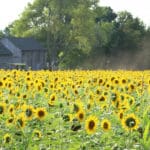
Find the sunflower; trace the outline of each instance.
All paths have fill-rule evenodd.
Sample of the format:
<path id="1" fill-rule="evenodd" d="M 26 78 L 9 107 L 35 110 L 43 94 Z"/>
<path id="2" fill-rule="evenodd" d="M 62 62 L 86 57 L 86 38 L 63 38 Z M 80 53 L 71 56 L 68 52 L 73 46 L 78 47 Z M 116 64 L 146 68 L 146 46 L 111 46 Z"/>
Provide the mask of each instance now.
<path id="1" fill-rule="evenodd" d="M 36 111 L 36 117 L 40 120 L 44 119 L 47 113 L 46 109 L 44 108 L 37 108 Z"/>
<path id="2" fill-rule="evenodd" d="M 68 115 L 64 115 L 63 118 L 63 119 L 66 123 L 68 120 L 70 123 L 73 119 L 73 115 L 71 114 L 66 114 Z"/>
<path id="3" fill-rule="evenodd" d="M 16 94 L 17 98 L 21 98 L 21 93 L 18 91 Z"/>
<path id="4" fill-rule="evenodd" d="M 81 110 L 83 109 L 83 105 L 81 101 L 80 100 L 76 100 L 76 101 L 73 105 L 73 112 L 77 113 Z"/>
<path id="5" fill-rule="evenodd" d="M 111 124 L 109 120 L 107 119 L 103 119 L 105 120 L 102 120 L 101 124 L 101 128 L 105 131 L 109 131 L 111 128 Z"/>
<path id="6" fill-rule="evenodd" d="M 109 89 L 110 87 L 110 83 L 108 83 L 105 85 L 106 89 Z"/>
<path id="7" fill-rule="evenodd" d="M 88 102 L 86 106 L 87 110 L 90 110 L 92 106 L 92 103 L 90 102 Z"/>
<path id="8" fill-rule="evenodd" d="M 57 98 L 57 97 L 55 93 L 54 93 L 50 95 L 50 100 L 49 98 L 48 104 L 51 108 L 52 105 L 53 107 L 55 102 Z"/>
<path id="9" fill-rule="evenodd" d="M 118 92 L 114 90 L 114 91 L 111 92 L 110 97 L 112 103 L 114 106 L 116 102 L 117 102 L 119 98 L 119 93 Z"/>
<path id="10" fill-rule="evenodd" d="M 100 95 L 100 97 L 98 99 L 99 102 L 105 102 L 106 100 L 106 96 L 104 95 Z"/>
<path id="11" fill-rule="evenodd" d="M 123 118 L 122 123 L 123 128 L 128 131 L 130 131 L 138 129 L 140 121 L 139 120 L 135 115 L 136 114 L 131 113 L 133 114 L 128 114 L 127 116 Z"/>
<path id="12" fill-rule="evenodd" d="M 102 79 L 101 77 L 98 81 L 98 84 L 101 85 L 104 83 L 103 77 Z"/>
<path id="13" fill-rule="evenodd" d="M 27 120 L 31 120 L 33 118 L 35 111 L 34 107 L 30 105 L 23 105 L 23 107 L 24 115 Z"/>
<path id="14" fill-rule="evenodd" d="M 24 93 L 22 95 L 21 93 L 22 99 L 27 99 L 27 95 L 28 94 Z"/>
<path id="15" fill-rule="evenodd" d="M 102 91 L 100 87 L 99 86 L 96 90 L 96 94 L 99 95 L 103 92 Z"/>
<path id="16" fill-rule="evenodd" d="M 82 110 L 80 110 L 76 115 L 76 116 L 79 121 L 83 121 L 85 117 L 85 112 Z"/>
<path id="17" fill-rule="evenodd" d="M 33 131 L 33 136 L 38 139 L 39 139 L 43 136 L 42 135 L 41 131 L 40 131 L 36 129 Z"/>
<path id="18" fill-rule="evenodd" d="M 130 96 L 127 97 L 130 107 L 131 105 L 132 107 L 135 103 L 135 101 L 134 97 Z"/>
<path id="19" fill-rule="evenodd" d="M 6 107 L 6 103 L 0 102 L 0 115 L 4 114 L 5 112 Z"/>
<path id="20" fill-rule="evenodd" d="M 125 111 L 121 110 L 117 113 L 119 119 L 122 120 L 124 116 L 124 112 Z"/>
<path id="21" fill-rule="evenodd" d="M 2 80 L 0 82 L 0 87 L 2 88 L 4 84 Z"/>
<path id="22" fill-rule="evenodd" d="M 79 94 L 78 89 L 75 88 L 73 91 L 75 95 L 78 95 Z"/>
<path id="23" fill-rule="evenodd" d="M 127 80 L 124 78 L 121 79 L 121 84 L 123 85 L 127 83 Z"/>
<path id="24" fill-rule="evenodd" d="M 50 101 L 54 102 L 56 99 L 57 98 L 55 93 L 54 93 L 50 95 Z"/>
<path id="25" fill-rule="evenodd" d="M 18 128 L 24 128 L 25 126 L 26 121 L 23 114 L 21 112 L 21 115 L 20 113 L 18 117 L 16 117 L 15 121 L 17 129 Z"/>
<path id="26" fill-rule="evenodd" d="M 9 125 L 7 126 L 13 125 L 14 121 L 14 117 L 11 117 L 6 120 L 6 125 Z"/>
<path id="27" fill-rule="evenodd" d="M 8 109 L 8 112 L 12 115 L 14 112 L 14 108 L 16 107 L 12 104 L 11 104 Z"/>
<path id="28" fill-rule="evenodd" d="M 98 118 L 96 116 L 92 116 L 92 115 L 88 117 L 85 123 L 85 128 L 88 134 L 91 134 L 95 132 L 98 125 Z"/>
<path id="29" fill-rule="evenodd" d="M 10 134 L 6 133 L 3 138 L 4 143 L 11 143 L 12 138 Z"/>
<path id="30" fill-rule="evenodd" d="M 130 106 L 128 100 L 127 102 L 127 98 L 124 102 L 120 103 L 120 106 L 119 107 L 124 111 L 126 111 L 130 109 Z"/>
<path id="31" fill-rule="evenodd" d="M 116 85 L 120 84 L 119 83 L 119 80 L 117 79 L 116 79 L 112 82 Z"/>
<path id="32" fill-rule="evenodd" d="M 106 103 L 102 103 L 101 105 L 100 103 L 100 108 L 102 111 L 106 111 L 107 107 L 108 109 L 108 104 Z"/>
<path id="33" fill-rule="evenodd" d="M 129 83 L 131 84 L 128 84 L 128 89 L 129 93 L 133 92 L 136 88 L 136 87 L 133 83 Z"/>
<path id="34" fill-rule="evenodd" d="M 49 108 L 50 107 L 54 106 L 54 101 L 49 100 L 48 103 Z"/>

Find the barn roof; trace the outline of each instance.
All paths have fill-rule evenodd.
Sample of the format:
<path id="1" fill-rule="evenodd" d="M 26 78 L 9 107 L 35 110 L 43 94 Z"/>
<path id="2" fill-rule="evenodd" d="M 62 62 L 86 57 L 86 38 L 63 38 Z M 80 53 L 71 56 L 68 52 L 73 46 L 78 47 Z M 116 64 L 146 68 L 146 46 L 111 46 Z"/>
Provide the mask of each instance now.
<path id="1" fill-rule="evenodd" d="M 11 51 L 6 48 L 1 42 L 0 40 L 0 55 L 12 55 Z"/>
<path id="2" fill-rule="evenodd" d="M 14 45 L 22 50 L 45 50 L 45 48 L 37 41 L 33 38 L 20 38 L 10 37 L 12 38 L 8 38 Z"/>

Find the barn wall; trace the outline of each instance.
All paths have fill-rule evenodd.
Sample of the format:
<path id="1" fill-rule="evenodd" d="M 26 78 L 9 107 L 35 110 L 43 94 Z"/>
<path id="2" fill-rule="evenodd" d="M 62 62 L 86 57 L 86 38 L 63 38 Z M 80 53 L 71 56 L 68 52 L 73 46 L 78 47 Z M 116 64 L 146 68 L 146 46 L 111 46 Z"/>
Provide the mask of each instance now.
<path id="1" fill-rule="evenodd" d="M 20 62 L 20 58 L 11 56 L 0 56 L 0 68 L 8 68 L 9 64 L 9 63 L 13 63 Z"/>
<path id="2" fill-rule="evenodd" d="M 45 52 L 43 51 L 37 50 L 33 51 L 35 50 L 31 51 L 23 51 L 22 56 L 22 63 L 26 63 L 27 66 L 30 67 L 35 70 L 42 69 L 44 68 L 45 64 Z"/>

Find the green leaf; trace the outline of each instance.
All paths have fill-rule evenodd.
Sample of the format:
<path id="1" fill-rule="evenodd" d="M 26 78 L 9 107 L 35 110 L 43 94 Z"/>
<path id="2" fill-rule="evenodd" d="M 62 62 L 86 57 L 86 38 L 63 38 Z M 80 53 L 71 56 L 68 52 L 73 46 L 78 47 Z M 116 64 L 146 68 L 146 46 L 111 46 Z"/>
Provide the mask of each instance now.
<path id="1" fill-rule="evenodd" d="M 145 143 L 148 139 L 150 126 L 150 124 L 149 122 L 145 128 L 143 135 L 143 139 Z"/>

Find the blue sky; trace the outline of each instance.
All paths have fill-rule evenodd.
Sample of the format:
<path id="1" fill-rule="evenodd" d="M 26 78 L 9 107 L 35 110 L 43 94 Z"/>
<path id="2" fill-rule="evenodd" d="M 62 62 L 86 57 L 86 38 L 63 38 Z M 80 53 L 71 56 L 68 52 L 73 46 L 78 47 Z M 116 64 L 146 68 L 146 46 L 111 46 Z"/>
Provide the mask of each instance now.
<path id="1" fill-rule="evenodd" d="M 123 11 L 121 10 L 126 10 L 132 13 L 134 17 L 138 17 L 142 20 L 143 20 L 146 25 L 149 26 L 150 26 L 150 0 L 100 0 L 100 5 L 103 6 L 109 6 L 116 12 Z M 19 17 L 19 16 L 24 9 L 28 2 L 33 2 L 33 0 L 0 0 L 0 30 L 2 30 L 12 22 Z"/>

